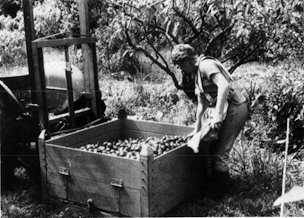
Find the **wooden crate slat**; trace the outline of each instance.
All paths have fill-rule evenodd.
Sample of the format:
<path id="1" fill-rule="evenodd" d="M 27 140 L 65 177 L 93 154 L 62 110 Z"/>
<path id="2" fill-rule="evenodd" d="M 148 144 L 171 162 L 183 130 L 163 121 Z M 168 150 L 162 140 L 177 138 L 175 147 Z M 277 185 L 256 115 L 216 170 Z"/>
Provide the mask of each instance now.
<path id="1" fill-rule="evenodd" d="M 160 138 L 166 135 L 171 135 L 171 134 L 159 133 L 148 132 L 137 130 L 136 130 L 127 129 L 123 130 L 123 138 L 139 138 L 144 139 L 148 137 L 155 137 Z M 180 135 L 178 134 L 173 134 L 174 135 Z M 184 134 L 179 134 L 182 135 L 186 135 Z"/>
<path id="2" fill-rule="evenodd" d="M 116 131 L 111 131 L 113 132 L 107 132 L 98 136 L 87 139 L 86 140 L 82 139 L 76 140 L 78 141 L 73 143 L 75 144 L 69 144 L 69 143 L 68 139 L 63 145 L 63 142 L 61 146 L 69 147 L 71 148 L 75 148 L 77 149 L 81 147 L 81 146 L 85 146 L 89 144 L 96 144 L 98 143 L 99 145 L 106 141 L 116 141 L 116 140 L 121 138 L 121 137 L 120 133 Z"/>
<path id="3" fill-rule="evenodd" d="M 120 213 L 125 215 L 128 216 L 139 217 L 141 208 L 140 207 L 140 190 L 134 189 L 125 188 L 120 190 Z"/>
<path id="4" fill-rule="evenodd" d="M 70 170 L 70 174 L 73 176 L 86 178 L 95 181 L 99 181 L 103 182 L 108 183 L 113 179 L 122 179 L 125 187 L 140 189 L 140 179 L 139 161 L 134 160 L 125 158 L 116 157 L 108 155 L 99 154 L 73 149 L 58 146 L 54 146 L 48 145 L 46 149 L 47 158 L 46 159 L 48 171 L 58 172 L 60 167 L 64 167 Z M 48 180 L 52 180 L 52 177 L 48 177 Z"/>
<path id="5" fill-rule="evenodd" d="M 194 155 L 190 148 L 183 146 L 175 150 L 157 158 L 153 161 L 153 171 L 158 173 L 152 174 L 150 178 L 151 184 L 151 216 L 157 216 L 163 214 L 180 203 L 194 190 L 193 183 L 194 179 L 197 174 L 196 169 L 196 164 L 195 160 Z"/>
<path id="6" fill-rule="evenodd" d="M 50 183 L 47 185 L 48 189 L 48 193 L 49 197 L 55 197 L 59 198 L 64 199 L 67 197 L 66 192 L 66 191 L 63 185 L 59 185 L 58 183 Z"/>
<path id="7" fill-rule="evenodd" d="M 109 184 L 94 181 L 83 178 L 75 178 L 71 177 L 70 180 L 71 181 L 68 185 L 68 200 L 69 200 L 81 203 L 86 204 L 88 199 L 93 199 L 93 205 L 99 208 L 110 211 L 115 212 L 119 212 L 119 201 L 117 200 L 119 196 L 118 190 L 117 190 Z"/>
<path id="8" fill-rule="evenodd" d="M 45 142 L 45 136 L 46 130 L 43 130 L 40 134 L 38 138 L 38 149 L 39 155 L 40 171 L 41 177 L 42 195 L 42 200 L 46 202 L 47 200 L 48 202 L 47 187 L 47 167 L 46 163 Z"/>
<path id="9" fill-rule="evenodd" d="M 156 122 L 152 121 L 142 121 L 126 119 L 124 120 L 123 121 L 123 129 L 130 130 L 138 130 L 143 132 L 147 132 L 160 134 L 165 135 L 186 135 L 190 133 L 193 129 L 193 127 L 182 126 L 169 124 Z"/>
<path id="10" fill-rule="evenodd" d="M 133 130 L 125 129 L 123 132 L 123 138 L 129 139 L 128 138 L 144 139 L 148 137 L 155 137 L 160 138 L 164 136 L 164 134 L 155 133 L 139 131 L 140 130 Z"/>
<path id="11" fill-rule="evenodd" d="M 79 148 L 88 144 L 96 144 L 98 143 L 99 145 L 106 141 L 116 141 L 116 140 L 121 138 L 121 134 L 120 136 L 119 132 L 113 131 L 115 132 L 112 132 L 98 136 L 99 137 L 93 137 L 89 139 L 84 141 L 80 141 L 76 144 L 73 145 L 74 148 Z"/>
<path id="12" fill-rule="evenodd" d="M 63 114 L 52 116 L 49 117 L 49 123 L 51 124 L 59 122 L 61 120 L 62 120 L 67 117 L 70 116 L 69 113 L 63 113 Z M 89 115 L 91 113 L 92 109 L 87 107 L 86 108 L 78 109 L 80 110 L 75 110 L 75 117 L 79 117 Z M 60 93 L 53 93 L 58 95 Z"/>
<path id="13" fill-rule="evenodd" d="M 85 44 L 94 43 L 97 41 L 96 38 L 87 37 L 83 37 L 79 38 L 73 38 L 55 39 L 38 39 L 32 42 L 39 48 L 47 47 L 66 46 L 81 44 Z"/>
<path id="14" fill-rule="evenodd" d="M 96 138 L 101 136 L 102 135 L 111 134 L 111 132 L 115 132 L 119 134 L 121 133 L 121 120 L 116 120 L 105 123 L 103 123 L 94 127 L 83 129 L 70 134 L 46 141 L 46 143 L 54 144 L 64 146 L 71 146 L 75 144 L 78 144 L 83 141 L 89 140 L 92 138 Z"/>
<path id="15" fill-rule="evenodd" d="M 111 185 L 97 181 L 94 181 L 83 178 L 64 176 L 51 172 L 52 178 L 51 183 L 48 184 L 49 195 L 53 197 L 57 197 L 66 200 L 77 202 L 82 204 L 86 204 L 88 199 L 92 199 L 94 205 L 100 208 L 114 212 L 116 212 L 119 208 L 119 203 L 116 199 L 118 196 L 117 191 Z"/>
<path id="16" fill-rule="evenodd" d="M 48 184 L 48 188 L 50 196 L 68 200 L 80 203 L 85 204 L 88 199 L 93 199 L 93 205 L 101 209 L 123 214 L 127 216 L 140 216 L 140 190 L 126 187 L 120 188 L 114 187 L 107 183 L 102 182 L 80 177 L 77 177 L 73 175 L 69 176 L 63 176 L 55 172 L 48 172 L 48 176 L 52 177 L 51 182 L 53 182 Z M 67 187 L 65 190 L 65 184 Z"/>

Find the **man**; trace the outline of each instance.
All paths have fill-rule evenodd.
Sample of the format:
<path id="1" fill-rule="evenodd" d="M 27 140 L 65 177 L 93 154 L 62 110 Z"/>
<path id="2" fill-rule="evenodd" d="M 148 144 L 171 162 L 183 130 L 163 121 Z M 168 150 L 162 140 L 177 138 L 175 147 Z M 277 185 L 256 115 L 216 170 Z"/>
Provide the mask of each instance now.
<path id="1" fill-rule="evenodd" d="M 197 137 L 199 134 L 199 138 L 204 142 L 204 137 L 213 132 L 217 132 L 217 140 L 213 141 L 210 147 L 210 155 L 212 158 L 212 166 L 213 184 L 217 191 L 222 192 L 226 190 L 229 186 L 229 154 L 233 146 L 234 142 L 240 131 L 243 127 L 247 118 L 248 111 L 246 98 L 239 90 L 222 64 L 214 58 L 204 56 L 204 55 L 199 56 L 193 47 L 187 44 L 178 44 L 173 49 L 171 54 L 172 62 L 180 68 L 186 76 L 195 79 L 195 92 L 198 101 L 195 126 L 194 130 L 188 137 Z M 202 131 L 208 127 L 208 131 Z"/>

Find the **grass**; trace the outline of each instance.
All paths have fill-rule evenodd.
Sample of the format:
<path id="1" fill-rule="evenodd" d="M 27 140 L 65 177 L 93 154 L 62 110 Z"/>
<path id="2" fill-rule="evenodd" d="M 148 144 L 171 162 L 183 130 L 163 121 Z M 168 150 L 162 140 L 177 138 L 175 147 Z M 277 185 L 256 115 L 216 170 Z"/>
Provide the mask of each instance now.
<path id="1" fill-rule="evenodd" d="M 23 75 L 28 74 L 28 67 L 26 66 L 7 66 L 5 65 L 1 66 L 0 64 L 0 77 L 11 76 Z M 65 59 L 64 50 L 60 50 L 51 48 L 44 48 L 43 50 L 44 62 L 53 61 L 51 62 L 61 61 L 65 61 Z M 73 49 L 69 49 L 70 57 L 71 62 L 76 64 L 76 57 L 74 54 Z"/>
<path id="2" fill-rule="evenodd" d="M 249 138 L 244 134 L 237 139 L 231 155 L 231 162 L 230 166 L 233 183 L 231 189 L 221 201 L 215 201 L 212 196 L 206 196 L 190 199 L 169 212 L 164 216 L 197 216 L 201 217 L 212 216 L 233 216 L 237 217 L 252 216 L 261 216 L 276 217 L 280 215 L 280 208 L 272 206 L 273 202 L 281 195 L 283 156 L 265 149 L 264 142 L 257 133 L 254 138 Z M 125 108 L 133 116 L 139 119 L 152 120 L 185 125 L 192 125 L 195 120 L 195 105 L 187 99 L 183 93 L 176 90 L 170 79 L 156 84 L 149 82 L 140 82 L 116 81 L 103 75 L 99 83 L 107 106 L 106 115 L 116 116 L 118 109 Z M 36 181 L 26 177 L 26 172 L 19 170 L 13 190 L 2 190 L 1 197 L 1 207 L 2 217 L 89 217 L 84 210 L 74 210 L 70 204 L 52 204 L 48 205 L 41 203 L 40 194 L 40 188 Z M 257 63 L 251 63 L 238 68 L 233 77 L 245 88 L 250 88 L 251 83 L 262 84 L 274 70 L 281 70 L 280 66 L 275 67 Z M 286 192 L 295 185 L 304 185 L 304 155 L 299 153 L 289 155 L 287 169 Z M 304 216 L 304 202 L 296 202 L 286 204 L 283 216 L 293 216 L 297 217 Z M 264 131 L 265 127 L 260 126 L 258 122 L 252 127 L 257 131 Z M 251 119 L 249 123 L 253 125 Z"/>
<path id="3" fill-rule="evenodd" d="M 243 216 L 278 217 L 280 214 L 280 208 L 271 206 L 275 199 L 281 195 L 282 166 L 283 157 L 267 151 L 267 150 L 255 146 L 255 142 L 249 141 L 245 138 L 239 138 L 236 143 L 232 153 L 231 170 L 231 174 L 233 182 L 230 190 L 221 201 L 215 201 L 212 196 L 203 196 L 186 201 L 166 214 L 164 216 L 185 217 L 197 216 L 202 217 L 220 217 L 224 216 L 245 217 Z M 1 197 L 1 203 L 2 217 L 50 217 L 54 218 L 61 217 L 87 217 L 87 213 L 85 209 L 81 210 L 75 210 L 71 204 L 53 204 L 47 205 L 41 203 L 40 187 L 35 181 L 26 177 L 26 172 L 19 169 L 13 190 L 7 190 L 2 192 Z M 299 159 L 294 156 L 290 156 L 288 161 L 287 178 L 287 184 L 286 191 L 296 184 L 303 184 L 304 180 L 302 176 L 304 168 L 303 159 Z M 284 216 L 293 216 L 300 217 L 304 215 L 303 202 L 286 203 Z"/>
<path id="4" fill-rule="evenodd" d="M 180 206 L 169 214 L 173 216 L 178 216 L 182 214 L 186 216 L 217 216 L 215 217 L 228 216 L 241 217 L 246 216 L 275 217 L 280 216 L 280 208 L 272 206 L 273 202 L 281 195 L 282 173 L 283 157 L 270 152 L 262 148 L 257 147 L 254 142 L 239 138 L 236 142 L 233 150 L 231 154 L 231 164 L 230 164 L 232 180 L 232 188 L 224 198 L 220 202 L 211 200 L 213 198 L 203 197 L 186 203 Z M 286 190 L 289 190 L 295 183 L 299 183 L 303 185 L 304 177 L 300 178 L 294 175 L 301 175 L 303 168 L 302 160 L 290 157 L 288 162 L 287 175 L 287 186 Z M 284 216 L 294 216 L 299 217 L 304 215 L 303 202 L 295 202 L 286 204 L 284 212 Z"/>
<path id="5" fill-rule="evenodd" d="M 2 66 L 0 69 L 0 79 L 1 77 L 12 76 L 23 75 L 28 74 L 28 70 L 27 67 L 21 66 L 16 66 L 12 67 Z"/>

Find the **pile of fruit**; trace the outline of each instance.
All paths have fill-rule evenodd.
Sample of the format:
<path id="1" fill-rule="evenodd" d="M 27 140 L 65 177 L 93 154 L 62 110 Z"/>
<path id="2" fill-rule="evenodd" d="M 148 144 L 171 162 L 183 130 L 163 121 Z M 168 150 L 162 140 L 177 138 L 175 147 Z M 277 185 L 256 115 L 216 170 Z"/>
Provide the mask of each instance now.
<path id="1" fill-rule="evenodd" d="M 140 159 L 140 152 L 143 144 L 149 144 L 153 151 L 155 157 L 163 154 L 175 148 L 186 144 L 187 140 L 185 136 L 164 136 L 161 138 L 153 137 L 149 137 L 145 139 L 135 139 L 131 138 L 123 140 L 119 140 L 112 142 L 104 141 L 106 142 L 93 144 L 88 144 L 79 148 L 82 150 L 88 151 L 90 152 L 106 154 L 116 156 L 123 157 L 131 159 Z"/>

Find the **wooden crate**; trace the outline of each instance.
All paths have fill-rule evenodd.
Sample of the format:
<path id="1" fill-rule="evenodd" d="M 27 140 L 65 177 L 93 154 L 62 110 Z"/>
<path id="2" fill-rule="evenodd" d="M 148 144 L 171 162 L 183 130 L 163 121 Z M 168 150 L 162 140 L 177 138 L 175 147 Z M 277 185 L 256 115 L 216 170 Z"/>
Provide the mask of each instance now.
<path id="1" fill-rule="evenodd" d="M 138 121 L 127 119 L 118 119 L 60 137 L 45 141 L 42 133 L 39 139 L 39 147 L 43 193 L 44 200 L 54 199 L 61 199 L 82 204 L 87 204 L 88 199 L 92 200 L 94 207 L 126 216 L 159 216 L 170 210 L 184 200 L 187 196 L 191 195 L 197 180 L 196 176 L 202 176 L 197 173 L 195 165 L 198 158 L 186 145 L 174 149 L 160 156 L 154 158 L 150 146 L 144 146 L 141 152 L 140 159 L 137 160 L 84 151 L 79 149 L 81 146 L 93 143 L 129 138 L 161 137 L 165 135 L 186 135 L 192 131 L 193 127 L 180 126 L 147 121 Z"/>

